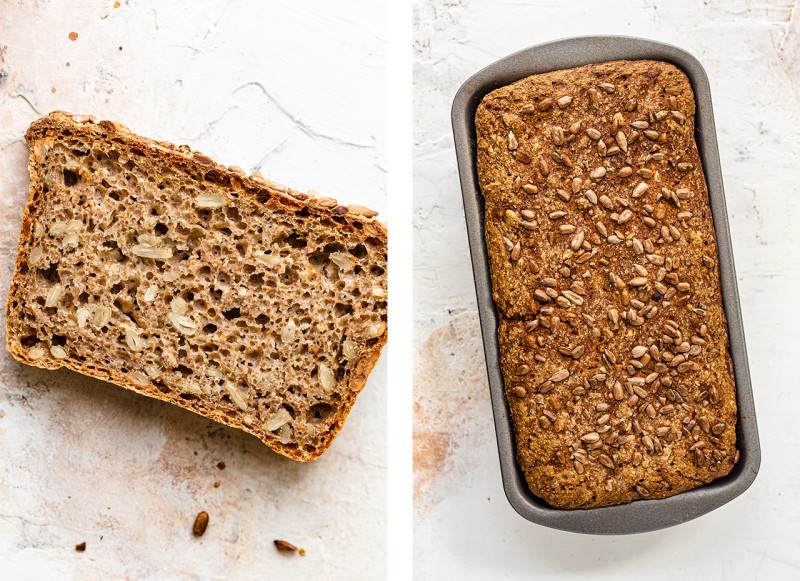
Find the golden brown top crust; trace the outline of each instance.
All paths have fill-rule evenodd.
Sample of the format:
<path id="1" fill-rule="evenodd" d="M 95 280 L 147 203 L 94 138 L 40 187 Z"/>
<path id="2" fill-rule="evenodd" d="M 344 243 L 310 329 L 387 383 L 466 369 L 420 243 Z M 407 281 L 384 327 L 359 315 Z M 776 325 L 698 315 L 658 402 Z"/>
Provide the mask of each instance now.
<path id="1" fill-rule="evenodd" d="M 725 318 L 721 300 L 716 245 L 706 185 L 694 138 L 695 101 L 687 77 L 671 64 L 653 61 L 618 61 L 535 75 L 489 93 L 476 110 L 479 182 L 486 201 L 485 228 L 494 298 L 500 314 L 501 364 L 518 447 L 518 458 L 533 492 L 559 508 L 585 508 L 672 495 L 729 473 L 737 456 L 735 445 L 736 400 Z"/>

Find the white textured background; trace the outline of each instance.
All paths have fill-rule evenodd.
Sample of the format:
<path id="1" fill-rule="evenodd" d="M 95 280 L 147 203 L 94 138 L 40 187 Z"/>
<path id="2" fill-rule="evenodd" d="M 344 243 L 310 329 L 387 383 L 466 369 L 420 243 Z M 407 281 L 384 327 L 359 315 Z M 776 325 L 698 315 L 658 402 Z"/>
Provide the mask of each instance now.
<path id="1" fill-rule="evenodd" d="M 800 465 L 798 461 L 800 393 L 796 368 L 800 350 L 800 253 L 800 191 L 797 178 L 800 168 L 800 9 L 789 0 L 741 1 L 553 1 L 417 0 L 415 6 L 415 324 L 415 576 L 419 579 L 716 579 L 800 580 Z M 761 471 L 753 486 L 741 497 L 706 516 L 666 530 L 628 537 L 594 537 L 556 531 L 527 522 L 516 514 L 505 499 L 502 488 L 449 116 L 452 100 L 461 83 L 484 66 L 519 49 L 560 37 L 618 33 L 674 43 L 695 55 L 704 66 L 710 79 L 763 455 Z"/>
<path id="2" fill-rule="evenodd" d="M 320 460 L 302 465 L 271 452 L 256 439 L 170 406 L 70 372 L 47 372 L 19 365 L 0 347 L 0 580 L 77 579 L 379 579 L 385 577 L 386 533 L 386 380 L 385 357 L 380 361 L 336 442 Z M 225 163 L 262 171 L 266 177 L 300 190 L 311 188 L 346 203 L 359 203 L 383 212 L 385 207 L 386 25 L 385 3 L 358 0 L 250 1 L 22 1 L 0 0 L 0 293 L 3 311 L 16 249 L 21 210 L 27 198 L 27 151 L 22 135 L 31 121 L 55 108 L 120 121 L 139 134 L 190 146 Z M 209 511 L 211 523 L 202 539 L 191 537 L 191 526 L 199 510 Z M 278 553 L 271 541 L 281 538 L 305 548 L 308 556 Z M 88 547 L 82 554 L 73 548 L 84 540 Z"/>

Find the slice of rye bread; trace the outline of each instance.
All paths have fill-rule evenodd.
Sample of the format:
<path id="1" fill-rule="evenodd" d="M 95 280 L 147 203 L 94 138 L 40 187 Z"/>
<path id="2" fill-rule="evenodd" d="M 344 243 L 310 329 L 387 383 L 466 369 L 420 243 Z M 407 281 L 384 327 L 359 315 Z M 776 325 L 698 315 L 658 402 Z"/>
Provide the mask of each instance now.
<path id="1" fill-rule="evenodd" d="M 30 198 L 24 209 L 16 267 L 7 304 L 7 339 L 10 352 L 20 362 L 48 369 L 65 367 L 180 406 L 254 435 L 278 453 L 305 462 L 321 455 L 337 435 L 376 361 L 387 338 L 387 232 L 371 210 L 293 191 L 232 166 L 228 168 L 189 149 L 140 137 L 117 123 L 55 112 L 34 122 L 25 135 L 30 149 Z"/>

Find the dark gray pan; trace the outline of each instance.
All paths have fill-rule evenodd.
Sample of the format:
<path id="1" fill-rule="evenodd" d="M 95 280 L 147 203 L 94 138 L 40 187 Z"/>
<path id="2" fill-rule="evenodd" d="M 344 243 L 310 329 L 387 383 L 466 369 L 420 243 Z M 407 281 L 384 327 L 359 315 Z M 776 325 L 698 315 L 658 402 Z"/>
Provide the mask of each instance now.
<path id="1" fill-rule="evenodd" d="M 760 465 L 760 449 L 721 172 L 708 78 L 700 63 L 690 54 L 673 46 L 639 38 L 611 36 L 593 36 L 566 39 L 531 47 L 499 60 L 468 79 L 457 92 L 452 109 L 452 119 L 458 163 L 496 430 L 505 493 L 513 508 L 526 519 L 548 527 L 587 534 L 631 534 L 661 529 L 688 521 L 716 509 L 744 492 L 754 480 Z M 484 201 L 479 189 L 476 168 L 476 145 L 474 115 L 479 102 L 489 91 L 534 74 L 606 61 L 648 59 L 670 62 L 684 71 L 690 80 L 696 100 L 696 138 L 707 182 L 718 247 L 723 300 L 726 314 L 735 376 L 739 414 L 737 432 L 740 460 L 729 475 L 704 486 L 666 499 L 637 501 L 623 505 L 582 510 L 555 509 L 531 493 L 516 461 L 512 427 L 505 397 L 499 363 L 497 331 L 498 320 L 492 296 L 484 234 Z"/>

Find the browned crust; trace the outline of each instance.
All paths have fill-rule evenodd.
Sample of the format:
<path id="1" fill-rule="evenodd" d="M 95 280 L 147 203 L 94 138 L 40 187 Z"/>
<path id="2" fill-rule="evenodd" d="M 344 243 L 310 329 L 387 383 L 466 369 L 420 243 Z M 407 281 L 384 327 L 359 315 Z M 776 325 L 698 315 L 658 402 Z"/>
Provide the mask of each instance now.
<path id="1" fill-rule="evenodd" d="M 265 179 L 258 171 L 249 176 L 235 166 L 227 167 L 197 152 L 192 152 L 188 146 L 178 146 L 162 141 L 156 141 L 133 133 L 126 127 L 116 122 L 56 111 L 33 122 L 26 133 L 26 140 L 32 152 L 29 162 L 31 181 L 29 199 L 23 210 L 18 252 L 6 310 L 7 321 L 12 319 L 11 306 L 20 289 L 24 275 L 19 268 L 24 263 L 25 249 L 31 245 L 38 200 L 43 194 L 33 150 L 38 140 L 70 132 L 76 132 L 90 139 L 117 140 L 129 147 L 141 149 L 142 154 L 179 168 L 196 177 L 228 188 L 236 195 L 259 204 L 266 214 L 274 204 L 294 210 L 308 209 L 309 213 L 320 218 L 334 216 L 345 220 L 349 226 L 358 221 L 367 233 L 386 244 L 387 228 L 375 218 L 376 212 L 357 205 L 341 206 L 334 199 L 313 197 Z M 18 362 L 45 369 L 57 369 L 62 367 L 115 384 L 145 396 L 168 402 L 213 420 L 256 436 L 271 449 L 292 459 L 304 462 L 314 460 L 326 451 L 341 429 L 358 395 L 375 365 L 388 335 L 387 329 L 362 356 L 349 379 L 347 394 L 338 411 L 338 417 L 322 443 L 312 454 L 300 448 L 293 449 L 280 443 L 277 439 L 259 436 L 255 431 L 221 413 L 202 409 L 189 401 L 153 390 L 147 390 L 129 381 L 126 376 L 98 366 L 92 367 L 69 359 L 57 360 L 46 358 L 34 361 L 28 358 L 18 339 L 13 337 L 10 324 L 6 338 L 9 351 Z"/>
<path id="2" fill-rule="evenodd" d="M 695 101 L 687 77 L 673 65 L 655 61 L 618 61 L 535 75 L 494 91 L 484 98 L 476 113 L 479 182 L 486 201 L 485 228 L 494 298 L 499 312 L 500 361 L 517 444 L 517 459 L 533 492 L 557 508 L 589 508 L 677 494 L 728 474 L 739 456 L 735 448 L 736 396 L 720 287 L 716 243 L 707 189 L 694 137 Z M 597 140 L 587 134 L 588 127 L 597 128 L 607 149 L 619 144 L 612 134 L 613 118 L 619 112 L 628 151 L 600 156 Z M 679 327 L 681 344 L 702 340 L 702 352 L 691 355 L 666 339 L 665 330 L 673 322 Z M 626 316 L 636 299 L 635 313 L 653 304 L 657 311 L 611 321 L 611 308 Z M 644 119 L 659 136 L 652 140 L 629 124 Z M 633 357 L 633 346 L 656 346 L 659 356 Z M 647 254 L 669 258 L 666 280 Z M 636 265 L 646 268 L 648 282 L 642 287 L 629 285 L 638 275 Z M 681 236 L 663 236 L 659 227 L 672 223 Z M 601 435 L 597 449 L 581 438 L 593 433 Z M 680 371 L 663 354 L 668 351 L 671 359 L 687 358 Z M 657 292 L 656 281 L 672 289 L 668 298 Z M 649 184 L 644 194 L 632 195 L 640 181 Z M 569 373 L 565 380 L 549 381 L 561 369 Z M 632 218 L 616 223 L 624 209 L 632 210 Z M 618 173 L 627 164 L 635 172 L 628 178 Z M 602 165 L 607 175 L 592 178 L 591 172 Z M 585 243 L 570 244 L 577 233 L 585 234 Z M 655 249 L 643 251 L 638 245 L 647 240 Z M 556 101 L 565 95 L 573 99 L 562 107 Z M 615 85 L 609 91 L 597 90 L 603 82 Z M 574 177 L 583 180 L 574 192 L 571 187 Z M 689 290 L 679 291 L 677 281 L 689 284 Z M 725 425 L 720 435 L 712 432 L 713 426 Z M 578 121 L 583 122 L 576 133 L 568 130 Z M 608 196 L 610 208 L 602 204 L 602 195 Z M 561 233 L 564 223 L 576 229 Z M 578 292 L 578 301 L 564 300 Z M 632 97 L 637 105 L 625 109 Z M 642 168 L 655 174 L 636 174 Z M 596 225 L 605 224 L 606 235 Z"/>

